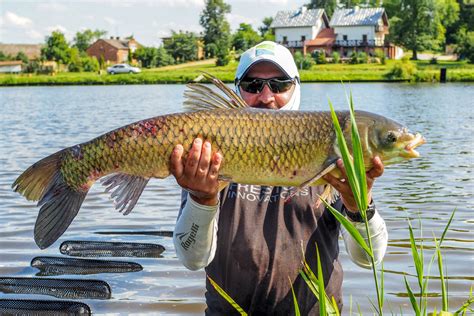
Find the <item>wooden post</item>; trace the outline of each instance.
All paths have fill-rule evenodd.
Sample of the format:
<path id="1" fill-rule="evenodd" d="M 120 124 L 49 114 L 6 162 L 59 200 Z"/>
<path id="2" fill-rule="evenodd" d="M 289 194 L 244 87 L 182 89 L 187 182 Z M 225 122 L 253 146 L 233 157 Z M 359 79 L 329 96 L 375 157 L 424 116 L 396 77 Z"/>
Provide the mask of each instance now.
<path id="1" fill-rule="evenodd" d="M 445 83 L 446 82 L 447 68 L 441 68 L 440 71 L 440 81 L 441 83 Z"/>

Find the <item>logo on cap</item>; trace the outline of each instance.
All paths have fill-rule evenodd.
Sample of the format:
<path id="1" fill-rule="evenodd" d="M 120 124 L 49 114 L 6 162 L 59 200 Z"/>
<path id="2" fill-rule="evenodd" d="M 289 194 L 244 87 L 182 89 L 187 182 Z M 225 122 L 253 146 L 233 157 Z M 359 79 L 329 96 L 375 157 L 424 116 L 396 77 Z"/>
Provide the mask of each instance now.
<path id="1" fill-rule="evenodd" d="M 275 45 L 272 43 L 263 43 L 261 44 L 256 46 L 256 56 L 258 56 L 266 54 L 271 55 L 275 55 L 274 49 L 275 51 Z"/>

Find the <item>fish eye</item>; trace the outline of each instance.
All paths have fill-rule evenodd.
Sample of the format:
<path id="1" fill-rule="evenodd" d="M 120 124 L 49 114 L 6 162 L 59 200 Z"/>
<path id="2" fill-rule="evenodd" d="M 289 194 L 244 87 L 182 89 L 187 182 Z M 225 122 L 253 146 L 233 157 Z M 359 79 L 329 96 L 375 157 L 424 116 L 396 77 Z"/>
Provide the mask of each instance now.
<path id="1" fill-rule="evenodd" d="M 397 135 L 393 132 L 392 131 L 388 132 L 386 139 L 387 143 L 395 143 L 397 139 Z"/>

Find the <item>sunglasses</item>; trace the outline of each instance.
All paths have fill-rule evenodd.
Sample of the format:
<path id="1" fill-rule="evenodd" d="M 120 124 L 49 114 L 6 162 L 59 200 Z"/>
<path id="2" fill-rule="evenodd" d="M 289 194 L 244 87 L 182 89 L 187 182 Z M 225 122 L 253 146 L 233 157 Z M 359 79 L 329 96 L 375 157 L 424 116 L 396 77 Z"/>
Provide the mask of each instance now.
<path id="1" fill-rule="evenodd" d="M 253 78 L 244 79 L 238 82 L 238 86 L 240 86 L 243 91 L 254 94 L 259 93 L 264 89 L 264 85 L 267 84 L 270 89 L 273 93 L 282 93 L 287 91 L 295 84 L 295 79 L 284 79 L 278 78 L 262 79 L 258 78 L 252 79 Z"/>

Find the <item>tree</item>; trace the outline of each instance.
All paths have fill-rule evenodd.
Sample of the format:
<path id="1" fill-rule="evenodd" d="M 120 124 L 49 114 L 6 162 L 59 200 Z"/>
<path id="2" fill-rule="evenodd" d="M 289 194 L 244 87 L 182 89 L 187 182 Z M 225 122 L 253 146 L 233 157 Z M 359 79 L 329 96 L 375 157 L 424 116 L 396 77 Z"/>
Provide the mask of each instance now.
<path id="1" fill-rule="evenodd" d="M 258 33 L 254 30 L 250 24 L 241 23 L 238 30 L 236 32 L 233 37 L 232 44 L 236 51 L 244 51 L 260 42 L 261 38 Z"/>
<path id="2" fill-rule="evenodd" d="M 273 17 L 265 17 L 262 22 L 263 25 L 258 28 L 258 29 L 263 40 L 269 40 L 274 41 L 275 38 L 274 31 L 270 26 L 271 25 L 273 21 Z"/>
<path id="3" fill-rule="evenodd" d="M 221 57 L 228 56 L 230 43 L 230 26 L 225 17 L 225 14 L 231 12 L 231 6 L 225 3 L 224 0 L 205 0 L 205 7 L 200 16 L 200 24 L 204 29 L 204 43 L 207 56 L 212 57 L 219 55 Z M 217 48 L 217 52 L 214 50 L 210 50 L 210 44 L 214 44 Z"/>
<path id="4" fill-rule="evenodd" d="M 29 60 L 26 54 L 22 51 L 18 52 L 15 58 L 15 60 L 21 60 L 24 64 L 28 64 Z"/>
<path id="5" fill-rule="evenodd" d="M 99 30 L 97 29 L 93 31 L 89 29 L 84 30 L 86 31 L 80 32 L 76 32 L 76 34 L 73 40 L 74 44 L 73 47 L 77 47 L 78 48 L 80 52 L 85 52 L 88 47 L 95 41 L 99 39 L 107 34 L 107 31 L 103 30 Z"/>
<path id="6" fill-rule="evenodd" d="M 435 5 L 434 0 L 400 0 L 400 10 L 397 16 L 392 17 L 390 20 L 391 28 L 390 37 L 393 42 L 413 51 L 413 55 L 412 59 L 417 59 L 417 53 L 422 50 L 432 48 L 436 46 L 437 24 L 435 20 Z"/>
<path id="7" fill-rule="evenodd" d="M 198 50 L 197 37 L 195 33 L 186 31 L 186 32 L 179 31 L 179 32 L 172 31 L 172 35 L 170 40 L 165 41 L 164 46 L 166 50 L 177 62 L 181 63 L 183 62 L 197 60 L 197 54 Z"/>
<path id="8" fill-rule="evenodd" d="M 141 62 L 142 67 L 150 68 L 155 67 L 159 67 L 168 65 L 173 64 L 174 61 L 172 56 L 168 54 L 164 47 L 155 48 L 153 47 L 141 47 L 134 52 L 134 57 Z"/>
<path id="9" fill-rule="evenodd" d="M 306 5 L 308 9 L 324 9 L 329 18 L 331 17 L 337 7 L 337 0 L 311 0 L 309 4 Z"/>
<path id="10" fill-rule="evenodd" d="M 59 31 L 53 31 L 51 35 L 46 37 L 46 41 L 45 45 L 41 50 L 41 57 L 46 60 L 52 60 L 64 64 L 68 64 L 70 60 L 70 48 L 67 42 L 63 33 Z"/>
<path id="11" fill-rule="evenodd" d="M 440 47 L 445 48 L 446 44 L 454 43 L 455 41 L 458 30 L 453 28 L 457 23 L 459 19 L 459 15 L 460 7 L 456 0 L 436 0 L 436 19 L 438 34 L 438 39 L 440 43 Z"/>

